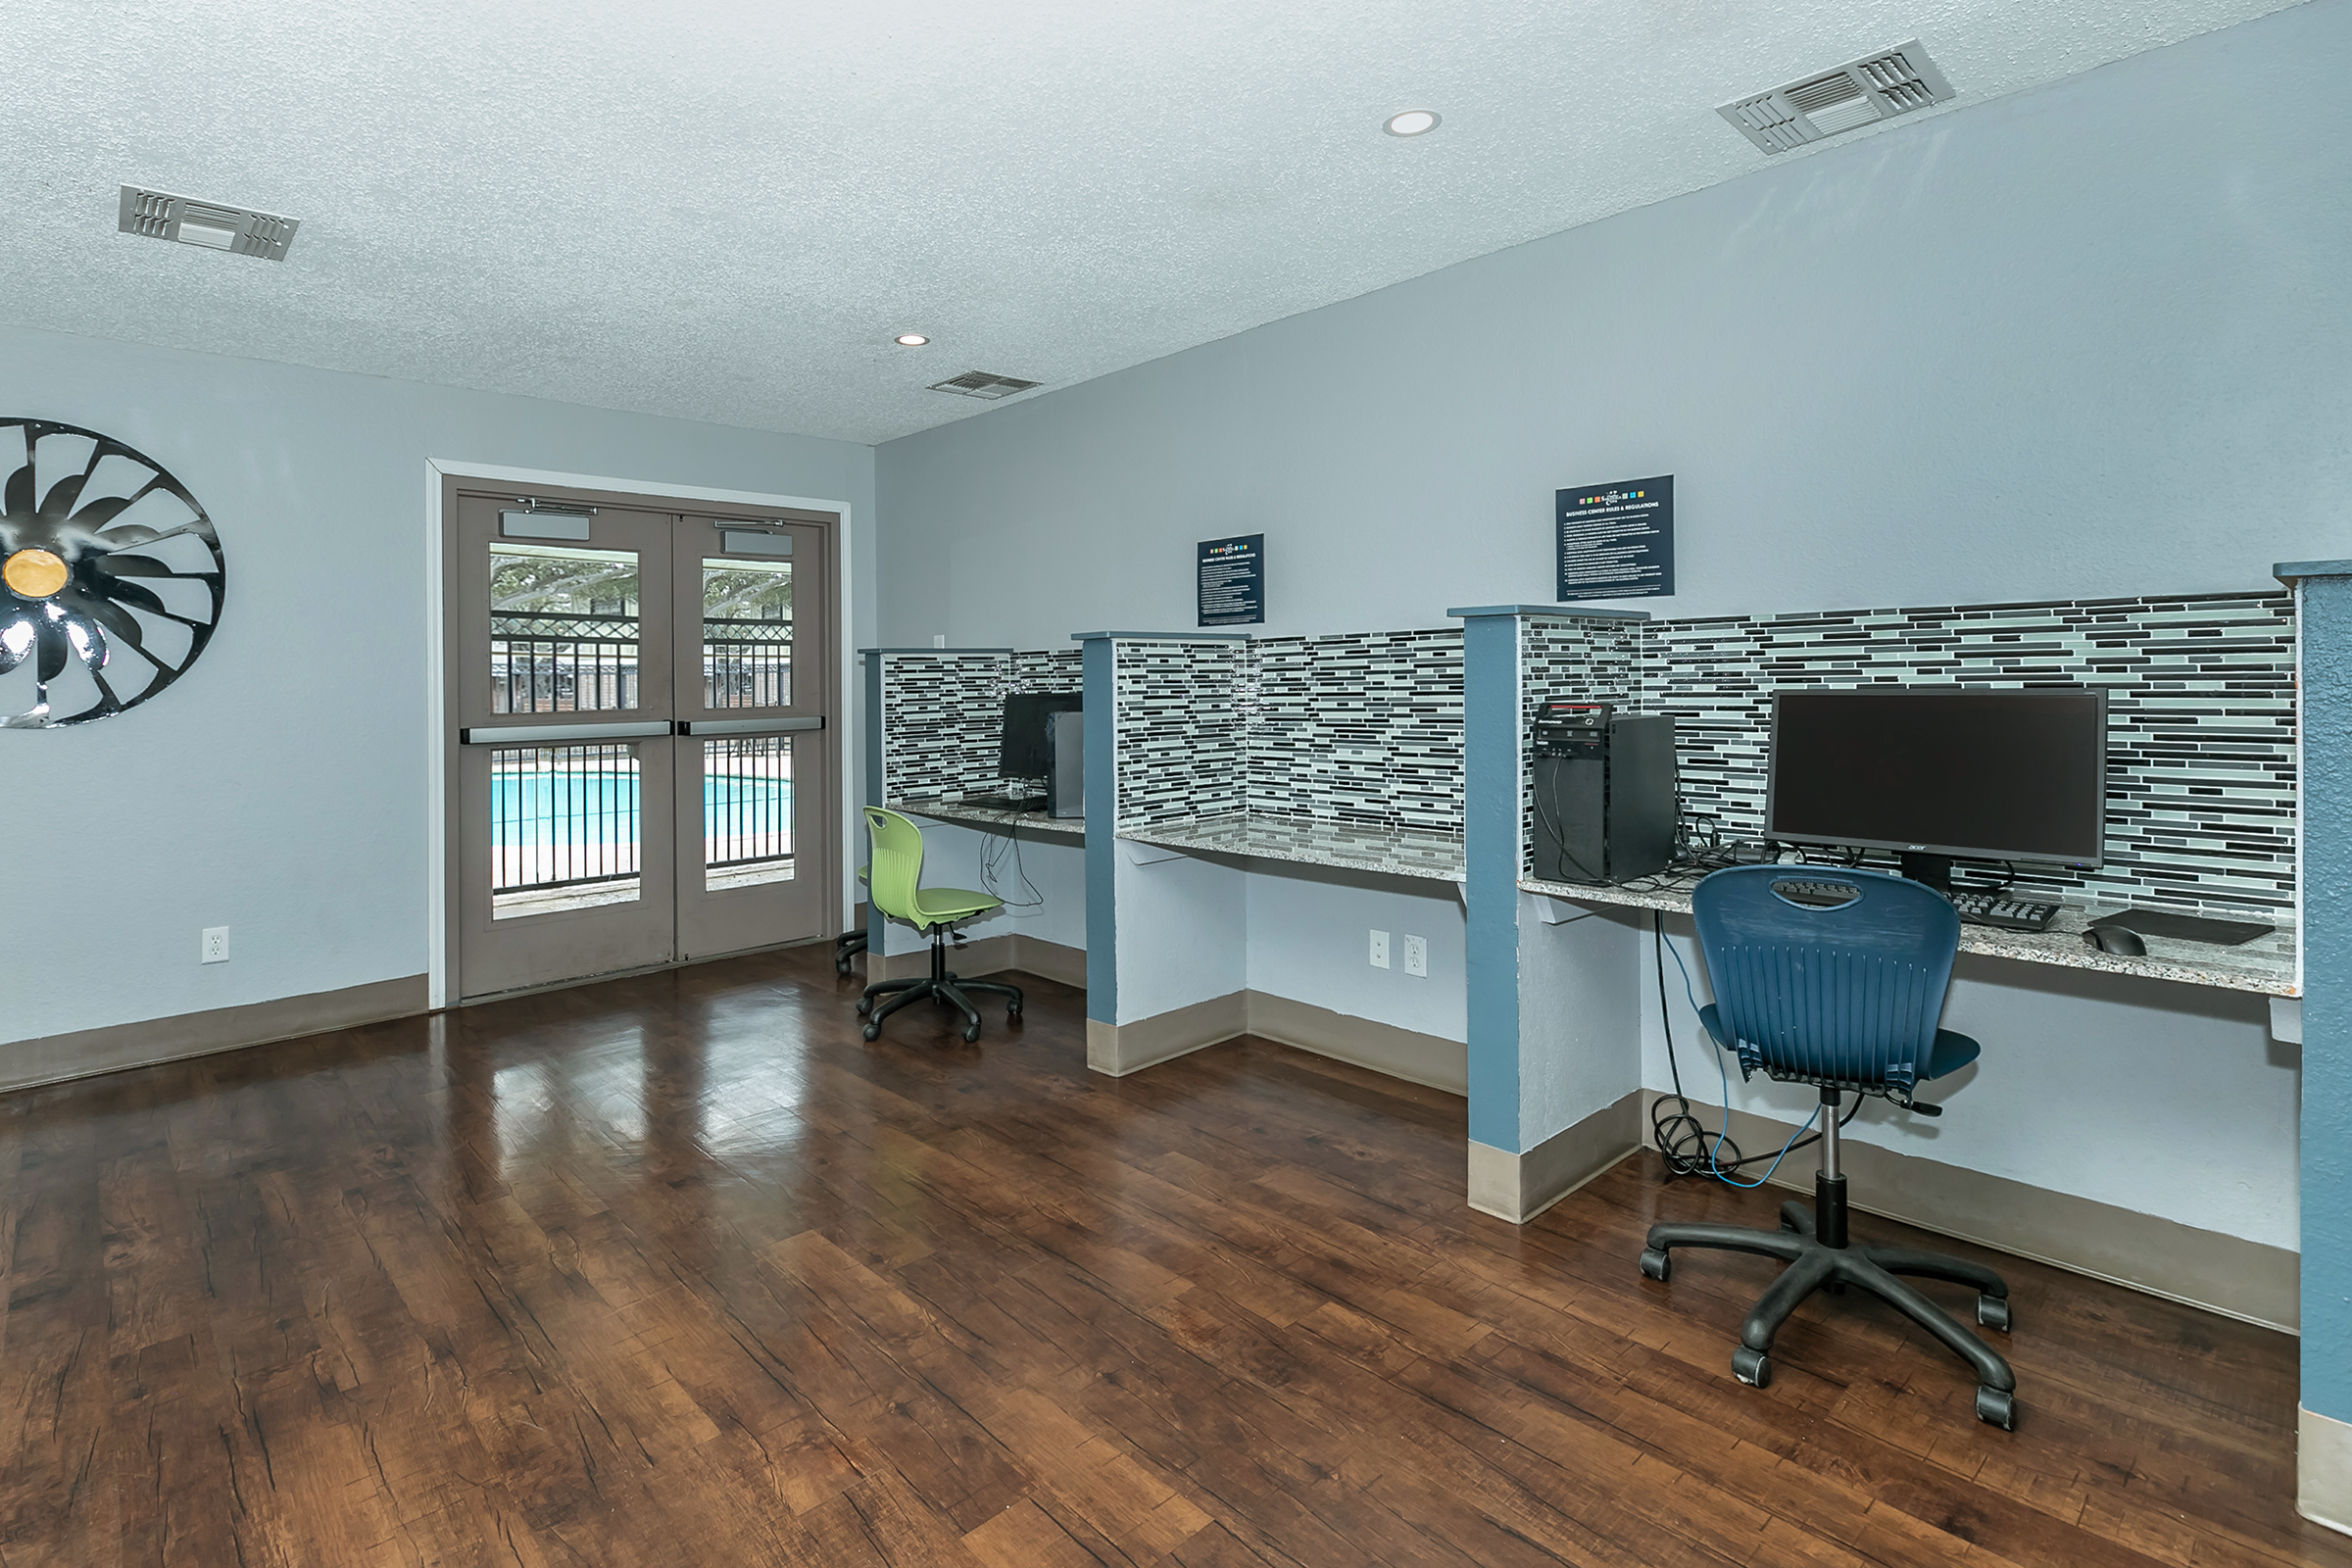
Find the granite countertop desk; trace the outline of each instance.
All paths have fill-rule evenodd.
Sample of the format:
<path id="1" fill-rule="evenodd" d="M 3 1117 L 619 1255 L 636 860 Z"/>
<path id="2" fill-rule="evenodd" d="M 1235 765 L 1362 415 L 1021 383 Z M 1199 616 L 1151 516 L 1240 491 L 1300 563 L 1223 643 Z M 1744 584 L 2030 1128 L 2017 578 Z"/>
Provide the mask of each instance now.
<path id="1" fill-rule="evenodd" d="M 1462 837 L 1435 830 L 1396 828 L 1267 814 L 1232 813 L 1124 830 L 1118 837 L 1161 848 L 1364 870 L 1416 878 L 1460 882 L 1466 877 Z"/>
<path id="2" fill-rule="evenodd" d="M 972 826 L 1023 829 L 1079 838 L 1085 837 L 1084 817 L 1054 817 L 1041 810 L 1026 811 L 969 805 L 955 801 L 896 799 L 886 802 L 887 808 L 910 816 L 921 816 Z"/>
<path id="3" fill-rule="evenodd" d="M 2082 936 L 2090 920 L 2121 910 L 2122 905 L 2063 905 L 2050 929 L 2039 934 L 1962 924 L 1960 952 L 2283 997 L 2299 996 L 2294 928 L 2282 925 L 2240 946 L 2225 946 L 2148 936 L 2145 956 L 2109 956 L 2086 945 Z M 1592 886 L 1521 878 L 1521 891 L 1587 905 L 1605 905 L 1689 913 L 1694 877 L 1668 872 L 1627 888 Z"/>

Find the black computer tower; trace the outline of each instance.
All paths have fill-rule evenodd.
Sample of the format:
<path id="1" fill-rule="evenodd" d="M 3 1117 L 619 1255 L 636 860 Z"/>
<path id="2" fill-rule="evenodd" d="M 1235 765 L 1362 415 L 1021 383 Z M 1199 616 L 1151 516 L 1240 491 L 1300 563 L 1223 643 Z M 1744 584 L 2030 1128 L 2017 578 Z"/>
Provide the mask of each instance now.
<path id="1" fill-rule="evenodd" d="M 1673 859 L 1679 804 L 1674 719 L 1662 716 L 1616 716 L 1592 725 L 1538 724 L 1533 745 L 1534 876 L 1540 880 L 1592 884 L 1630 880 L 1661 870 Z"/>

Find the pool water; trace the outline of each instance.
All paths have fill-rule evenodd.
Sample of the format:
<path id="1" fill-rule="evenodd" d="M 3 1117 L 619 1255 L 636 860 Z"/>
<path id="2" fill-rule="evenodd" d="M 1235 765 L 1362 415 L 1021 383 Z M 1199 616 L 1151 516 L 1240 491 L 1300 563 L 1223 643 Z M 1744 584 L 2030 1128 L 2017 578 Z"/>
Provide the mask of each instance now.
<path id="1" fill-rule="evenodd" d="M 629 844 L 639 842 L 639 780 L 635 773 L 531 772 L 493 775 L 491 807 L 493 843 L 500 848 L 539 847 L 554 844 Z M 710 774 L 704 779 L 705 837 L 738 838 L 788 833 L 792 823 L 793 794 L 790 779 L 736 774 Z"/>

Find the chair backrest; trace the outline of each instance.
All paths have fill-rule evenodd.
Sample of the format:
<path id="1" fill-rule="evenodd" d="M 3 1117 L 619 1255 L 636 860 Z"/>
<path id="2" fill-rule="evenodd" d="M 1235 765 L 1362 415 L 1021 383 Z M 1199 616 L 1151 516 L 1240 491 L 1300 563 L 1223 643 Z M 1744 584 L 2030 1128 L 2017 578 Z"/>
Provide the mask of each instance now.
<path id="1" fill-rule="evenodd" d="M 1743 1069 L 1865 1088 L 1896 1086 L 1908 1092 L 1933 1050 L 1959 936 L 1959 918 L 1948 901 L 1921 884 L 1886 873 L 1838 867 L 1778 864 L 1736 867 L 1714 872 L 1693 889 L 1692 910 L 1721 1023 L 1734 1040 Z M 1850 893 L 1850 898 L 1832 906 L 1822 902 Z"/>
<path id="2" fill-rule="evenodd" d="M 905 920 L 916 920 L 916 892 L 919 886 L 923 854 L 920 830 L 905 816 L 878 807 L 862 808 L 869 830 L 871 849 L 868 876 L 868 901 L 885 915 Z"/>

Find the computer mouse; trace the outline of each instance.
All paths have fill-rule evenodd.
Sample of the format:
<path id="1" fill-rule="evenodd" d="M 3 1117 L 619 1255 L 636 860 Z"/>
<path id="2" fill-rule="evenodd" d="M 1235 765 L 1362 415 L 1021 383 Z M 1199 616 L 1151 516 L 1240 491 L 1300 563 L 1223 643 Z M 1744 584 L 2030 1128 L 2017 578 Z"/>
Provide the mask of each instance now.
<path id="1" fill-rule="evenodd" d="M 2089 927 L 2083 934 L 2084 943 L 2103 953 L 2118 956 L 2145 956 L 2146 948 L 2139 934 L 2128 928 L 2114 925 L 2102 925 Z"/>

